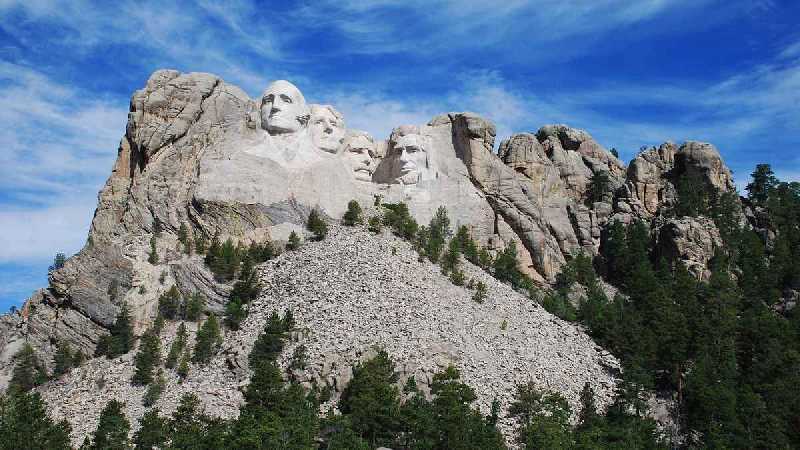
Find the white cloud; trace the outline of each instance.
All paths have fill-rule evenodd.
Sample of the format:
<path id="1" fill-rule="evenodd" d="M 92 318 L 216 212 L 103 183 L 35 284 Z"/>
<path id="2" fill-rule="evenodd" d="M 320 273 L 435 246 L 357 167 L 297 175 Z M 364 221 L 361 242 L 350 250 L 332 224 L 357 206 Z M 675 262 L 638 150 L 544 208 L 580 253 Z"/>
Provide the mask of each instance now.
<path id="1" fill-rule="evenodd" d="M 297 20 L 317 28 L 340 30 L 352 44 L 346 47 L 348 52 L 370 54 L 410 52 L 438 57 L 449 50 L 475 50 L 499 45 L 511 53 L 518 47 L 547 50 L 541 56 L 553 56 L 570 50 L 562 46 L 555 52 L 549 47 L 554 42 L 574 37 L 591 35 L 650 20 L 672 12 L 684 13 L 698 9 L 715 0 L 594 0 L 553 0 L 488 2 L 480 0 L 327 0 L 308 4 L 294 13 Z M 529 52 L 525 57 L 534 58 L 535 54 Z"/>
<path id="2" fill-rule="evenodd" d="M 3 207 L 0 216 L 0 262 L 36 261 L 46 259 L 59 250 L 75 252 L 85 239 L 96 201 L 96 194 L 111 168 L 119 141 L 125 129 L 127 101 L 121 99 L 116 103 L 88 99 L 85 93 L 57 83 L 35 70 L 24 66 L 0 61 L 0 121 L 4 124 L 0 131 L 0 188 Z"/>
<path id="3" fill-rule="evenodd" d="M 58 204 L 38 209 L 13 209 L 0 211 L 0 227 L 3 231 L 0 235 L 0 263 L 41 262 L 51 261 L 56 252 L 63 252 L 69 255 L 76 253 L 85 243 L 94 208 L 96 197 L 86 197 L 70 198 L 63 196 Z"/>

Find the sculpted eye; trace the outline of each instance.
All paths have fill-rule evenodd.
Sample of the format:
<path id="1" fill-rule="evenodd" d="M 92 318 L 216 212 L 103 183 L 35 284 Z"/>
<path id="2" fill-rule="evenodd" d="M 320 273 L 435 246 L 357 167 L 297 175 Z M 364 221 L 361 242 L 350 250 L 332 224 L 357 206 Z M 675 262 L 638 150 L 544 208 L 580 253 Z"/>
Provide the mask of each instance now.
<path id="1" fill-rule="evenodd" d="M 272 103 L 274 100 L 274 96 L 271 94 L 270 94 L 266 96 L 261 100 L 265 103 Z"/>
<path id="2" fill-rule="evenodd" d="M 282 100 L 287 103 L 293 103 L 292 99 L 288 96 L 284 94 L 282 94 L 281 97 Z"/>

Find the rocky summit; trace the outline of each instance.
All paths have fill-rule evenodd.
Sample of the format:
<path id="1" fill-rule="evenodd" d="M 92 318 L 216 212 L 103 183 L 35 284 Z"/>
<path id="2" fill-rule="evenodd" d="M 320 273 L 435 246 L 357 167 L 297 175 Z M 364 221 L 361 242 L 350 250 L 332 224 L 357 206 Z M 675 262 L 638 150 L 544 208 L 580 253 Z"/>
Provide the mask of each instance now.
<path id="1" fill-rule="evenodd" d="M 0 386 L 8 382 L 16 352 L 27 342 L 50 368 L 59 342 L 90 356 L 109 331 L 123 304 L 128 306 L 137 335 L 151 326 L 157 315 L 159 300 L 174 285 L 184 298 L 199 292 L 206 300 L 206 314 L 223 314 L 233 286 L 214 274 L 200 255 L 185 252 L 198 242 L 273 243 L 282 247 L 293 233 L 310 238 L 304 227 L 311 211 L 318 211 L 331 229 L 325 241 L 308 243 L 257 267 L 262 289 L 238 330 L 226 330 L 222 350 L 205 366 L 193 367 L 183 382 L 171 371 L 160 406 L 165 413 L 175 409 L 180 393 L 195 392 L 212 416 L 235 417 L 248 379 L 247 355 L 271 312 L 293 310 L 298 328 L 281 359 L 285 369 L 295 346 L 306 346 L 310 365 L 291 375 L 306 387 L 328 385 L 337 396 L 352 375 L 351 366 L 382 347 L 396 360 L 402 381 L 413 375 L 424 390 L 434 372 L 453 364 L 478 394 L 477 405 L 487 414 L 495 398 L 506 408 L 516 385 L 527 381 L 562 394 L 575 409 L 585 382 L 590 384 L 603 408 L 611 402 L 620 372 L 618 360 L 594 343 L 581 327 L 554 317 L 528 296 L 465 261 L 464 279 L 486 285 L 486 301 L 475 303 L 471 290 L 453 283 L 409 244 L 386 230 L 375 234 L 362 226 L 348 228 L 337 225 L 351 199 L 363 205 L 404 203 L 418 223 L 426 225 L 443 206 L 454 230 L 464 225 L 479 246 L 495 257 L 514 245 L 519 270 L 540 290 L 550 291 L 566 263 L 578 255 L 597 256 L 611 223 L 645 222 L 661 257 L 680 263 L 700 280 L 710 277 L 709 264 L 721 234 L 711 219 L 671 216 L 680 188 L 676 179 L 695 179 L 695 191 L 735 192 L 731 173 L 711 143 L 667 143 L 643 151 L 627 166 L 586 132 L 563 125 L 545 125 L 535 132 L 516 134 L 497 144 L 494 124 L 472 113 L 445 113 L 424 124 L 399 124 L 386 139 L 346 127 L 346 118 L 331 105 L 308 104 L 299 89 L 288 81 L 274 81 L 256 100 L 213 74 L 160 70 L 132 95 L 128 120 L 110 177 L 100 192 L 88 239 L 83 249 L 49 274 L 49 285 L 33 294 L 18 312 L 0 317 Z M 130 385 L 134 357 L 129 353 L 113 360 L 93 359 L 63 377 L 39 388 L 55 417 L 70 420 L 76 445 L 94 428 L 104 398 L 124 401 L 130 419 L 141 417 L 144 388 Z M 174 322 L 159 336 L 165 349 L 174 337 Z M 755 215 L 738 204 L 741 222 Z M 499 426 L 509 434 L 510 421 L 502 419 Z"/>

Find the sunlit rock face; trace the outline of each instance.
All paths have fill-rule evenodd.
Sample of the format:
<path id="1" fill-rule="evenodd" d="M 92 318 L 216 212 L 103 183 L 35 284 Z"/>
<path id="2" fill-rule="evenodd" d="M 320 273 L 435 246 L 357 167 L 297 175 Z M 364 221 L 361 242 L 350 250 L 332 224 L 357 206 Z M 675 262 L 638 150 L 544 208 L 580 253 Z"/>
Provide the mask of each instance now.
<path id="1" fill-rule="evenodd" d="M 310 112 L 303 95 L 295 85 L 285 80 L 279 80 L 272 83 L 262 94 L 260 110 L 262 123 L 262 127 L 272 135 L 288 134 L 297 133 L 306 127 L 309 119 Z"/>
<path id="2" fill-rule="evenodd" d="M 174 284 L 187 295 L 200 290 L 207 296 L 209 311 L 222 312 L 231 287 L 216 281 L 199 256 L 183 254 L 177 231 L 184 225 L 194 240 L 230 239 L 244 243 L 286 239 L 291 231 L 303 232 L 308 213 L 315 207 L 331 219 L 339 219 L 353 198 L 366 207 L 379 195 L 383 202 L 405 202 L 419 223 L 427 224 L 440 206 L 446 207 L 453 228 L 467 226 L 478 243 L 495 253 L 515 243 L 521 270 L 543 287 L 554 282 L 564 263 L 578 252 L 597 255 L 605 228 L 612 221 L 644 220 L 659 228 L 665 221 L 658 219 L 675 200 L 674 177 L 678 172 L 695 174 L 709 186 L 733 190 L 731 174 L 712 145 L 690 142 L 679 148 L 672 143 L 641 153 L 628 169 L 585 131 L 562 125 L 547 125 L 537 131 L 512 135 L 495 147 L 495 124 L 473 113 L 443 113 L 427 123 L 397 126 L 387 137 L 346 129 L 346 118 L 330 105 L 310 105 L 299 88 L 286 80 L 273 81 L 256 99 L 212 74 L 155 71 L 144 87 L 132 96 L 128 122 L 113 170 L 98 197 L 98 204 L 85 248 L 50 275 L 50 288 L 31 298 L 29 313 L 11 326 L 0 326 L 0 346 L 28 338 L 46 360 L 61 339 L 90 355 L 124 302 L 130 306 L 137 329 L 142 331 L 155 317 L 158 296 Z M 704 274 L 706 249 L 694 245 L 704 241 L 703 226 L 689 226 L 660 234 L 664 252 L 691 262 L 694 273 Z M 11 366 L 9 352 L 0 351 L 0 381 Z M 593 192 L 592 181 L 602 174 L 608 182 L 603 193 Z M 153 236 L 159 263 L 148 262 Z M 87 328 L 77 335 L 74 324 Z"/>
<path id="3" fill-rule="evenodd" d="M 325 152 L 334 154 L 338 152 L 342 146 L 345 134 L 345 126 L 343 116 L 330 105 L 311 105 L 310 126 L 313 144 L 319 149 Z"/>
<path id="4" fill-rule="evenodd" d="M 343 146 L 342 157 L 352 169 L 354 178 L 359 181 L 366 182 L 371 182 L 374 171 L 377 164 L 377 146 L 373 139 L 368 133 L 349 129 L 343 139 Z"/>

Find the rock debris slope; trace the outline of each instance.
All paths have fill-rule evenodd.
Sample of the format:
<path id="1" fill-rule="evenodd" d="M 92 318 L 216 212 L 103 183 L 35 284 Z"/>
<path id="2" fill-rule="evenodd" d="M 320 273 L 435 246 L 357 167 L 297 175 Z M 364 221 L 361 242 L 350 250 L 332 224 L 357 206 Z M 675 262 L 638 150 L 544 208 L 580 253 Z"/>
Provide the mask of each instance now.
<path id="1" fill-rule="evenodd" d="M 165 412 L 173 411 L 181 394 L 193 391 L 200 396 L 208 414 L 224 417 L 236 416 L 242 397 L 239 390 L 248 381 L 247 356 L 272 311 L 293 310 L 298 326 L 281 359 L 284 369 L 296 345 L 306 345 L 310 362 L 306 369 L 292 374 L 302 383 L 332 386 L 335 399 L 351 376 L 350 365 L 370 355 L 376 345 L 385 348 L 397 363 L 402 382 L 412 374 L 424 390 L 434 373 L 451 364 L 460 369 L 464 380 L 476 389 L 479 399 L 476 404 L 487 413 L 495 397 L 506 407 L 516 384 L 533 380 L 539 387 L 560 392 L 577 408 L 580 390 L 587 381 L 594 387 L 600 406 L 606 406 L 612 398 L 619 363 L 590 339 L 579 327 L 556 318 L 529 299 L 464 261 L 465 276 L 486 283 L 489 296 L 483 304 L 474 303 L 471 290 L 453 285 L 435 264 L 420 260 L 409 244 L 388 234 L 375 235 L 362 227 L 350 228 L 333 225 L 327 239 L 321 242 L 308 242 L 298 251 L 286 253 L 258 267 L 264 288 L 262 296 L 250 305 L 250 314 L 239 331 L 227 332 L 221 351 L 207 367 L 192 366 L 188 379 L 181 383 L 172 371 L 168 371 L 168 387 L 157 406 Z M 140 402 L 145 389 L 129 384 L 133 369 L 131 354 L 112 361 L 97 358 L 67 376 L 40 389 L 56 418 L 70 419 L 76 444 L 95 427 L 100 411 L 108 399 L 116 398 L 127 403 L 129 419 L 137 419 L 145 412 Z M 175 323 L 162 336 L 165 348 L 174 337 Z M 508 434 L 508 421 L 502 421 L 501 428 Z"/>

